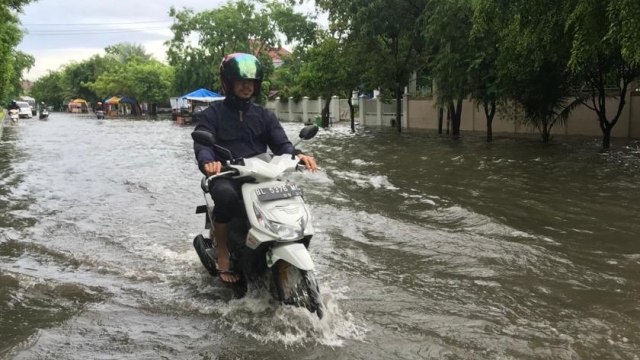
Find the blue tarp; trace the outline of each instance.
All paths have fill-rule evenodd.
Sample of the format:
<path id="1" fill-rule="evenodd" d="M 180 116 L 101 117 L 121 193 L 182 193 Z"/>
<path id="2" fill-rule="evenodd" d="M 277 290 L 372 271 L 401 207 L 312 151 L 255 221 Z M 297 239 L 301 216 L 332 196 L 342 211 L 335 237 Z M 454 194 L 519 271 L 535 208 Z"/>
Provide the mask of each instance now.
<path id="1" fill-rule="evenodd" d="M 183 99 L 192 100 L 204 102 L 210 102 L 222 100 L 224 99 L 224 96 L 210 90 L 203 88 L 199 89 L 184 95 L 180 97 Z"/>
<path id="2" fill-rule="evenodd" d="M 135 99 L 125 96 L 123 96 L 120 100 L 121 103 L 137 104 L 137 101 Z"/>

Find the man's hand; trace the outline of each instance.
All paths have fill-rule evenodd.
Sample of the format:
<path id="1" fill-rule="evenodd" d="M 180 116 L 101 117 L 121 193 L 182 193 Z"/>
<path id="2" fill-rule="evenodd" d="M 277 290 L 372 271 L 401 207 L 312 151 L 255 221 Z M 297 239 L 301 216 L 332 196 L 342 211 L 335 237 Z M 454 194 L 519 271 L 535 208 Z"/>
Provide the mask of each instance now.
<path id="1" fill-rule="evenodd" d="M 208 162 L 204 164 L 204 171 L 206 175 L 207 176 L 211 176 L 220 173 L 220 172 L 222 168 L 222 163 L 219 161 L 216 161 L 212 162 Z"/>
<path id="2" fill-rule="evenodd" d="M 316 162 L 314 157 L 308 155 L 300 154 L 298 156 L 299 159 L 307 169 L 313 172 L 317 171 L 318 169 Z"/>

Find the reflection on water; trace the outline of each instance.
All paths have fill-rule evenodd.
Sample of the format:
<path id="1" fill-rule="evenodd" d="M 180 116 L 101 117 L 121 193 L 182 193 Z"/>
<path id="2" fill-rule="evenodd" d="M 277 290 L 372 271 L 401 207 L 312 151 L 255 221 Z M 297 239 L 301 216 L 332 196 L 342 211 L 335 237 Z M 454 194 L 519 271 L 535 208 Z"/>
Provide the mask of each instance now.
<path id="1" fill-rule="evenodd" d="M 639 273 L 640 144 L 616 139 L 612 153 L 598 154 L 599 139 L 563 139 L 547 147 L 534 139 L 497 137 L 493 144 L 486 144 L 482 136 L 467 135 L 458 142 L 431 134 L 399 134 L 385 130 L 365 130 L 353 135 L 346 126 L 323 131 L 300 147 L 318 158 L 322 172 L 294 174 L 292 179 L 303 184 L 318 232 L 310 244 L 328 314 L 321 322 L 300 309 L 279 306 L 259 292 L 237 300 L 202 268 L 190 242 L 204 225 L 193 209 L 202 202 L 188 128 L 165 121 L 96 120 L 88 116 L 53 113 L 48 122 L 26 121 L 4 130 L 0 144 L 0 315 L 0 357 L 19 358 L 208 358 L 469 359 L 566 359 L 635 358 L 640 351 Z M 284 124 L 292 138 L 298 134 L 299 124 Z"/>

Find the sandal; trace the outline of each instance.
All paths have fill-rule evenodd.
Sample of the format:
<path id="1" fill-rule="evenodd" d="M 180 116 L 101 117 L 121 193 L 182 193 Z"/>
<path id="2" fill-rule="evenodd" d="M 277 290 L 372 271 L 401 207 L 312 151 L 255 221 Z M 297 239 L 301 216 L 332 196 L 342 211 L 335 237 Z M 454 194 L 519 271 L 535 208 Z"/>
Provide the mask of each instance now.
<path id="1" fill-rule="evenodd" d="M 223 283 L 229 284 L 233 284 L 239 282 L 240 280 L 239 274 L 238 274 L 234 271 L 230 269 L 221 269 L 218 265 L 217 260 L 215 264 L 216 265 L 216 269 L 218 276 Z"/>

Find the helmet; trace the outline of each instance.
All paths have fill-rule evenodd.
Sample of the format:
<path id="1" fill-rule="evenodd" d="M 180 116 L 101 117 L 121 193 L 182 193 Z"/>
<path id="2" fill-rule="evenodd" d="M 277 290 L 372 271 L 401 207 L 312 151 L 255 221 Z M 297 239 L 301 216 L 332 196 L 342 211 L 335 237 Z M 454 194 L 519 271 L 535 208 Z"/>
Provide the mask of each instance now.
<path id="1" fill-rule="evenodd" d="M 97 105 L 101 105 L 103 103 L 99 101 L 98 100 Z"/>
<path id="2" fill-rule="evenodd" d="M 233 98 L 233 82 L 237 80 L 254 80 L 255 84 L 254 96 L 258 96 L 260 91 L 261 85 L 263 78 L 263 70 L 260 62 L 254 55 L 243 53 L 234 53 L 225 56 L 222 61 L 220 67 L 220 78 L 224 92 L 227 97 L 232 96 Z"/>

